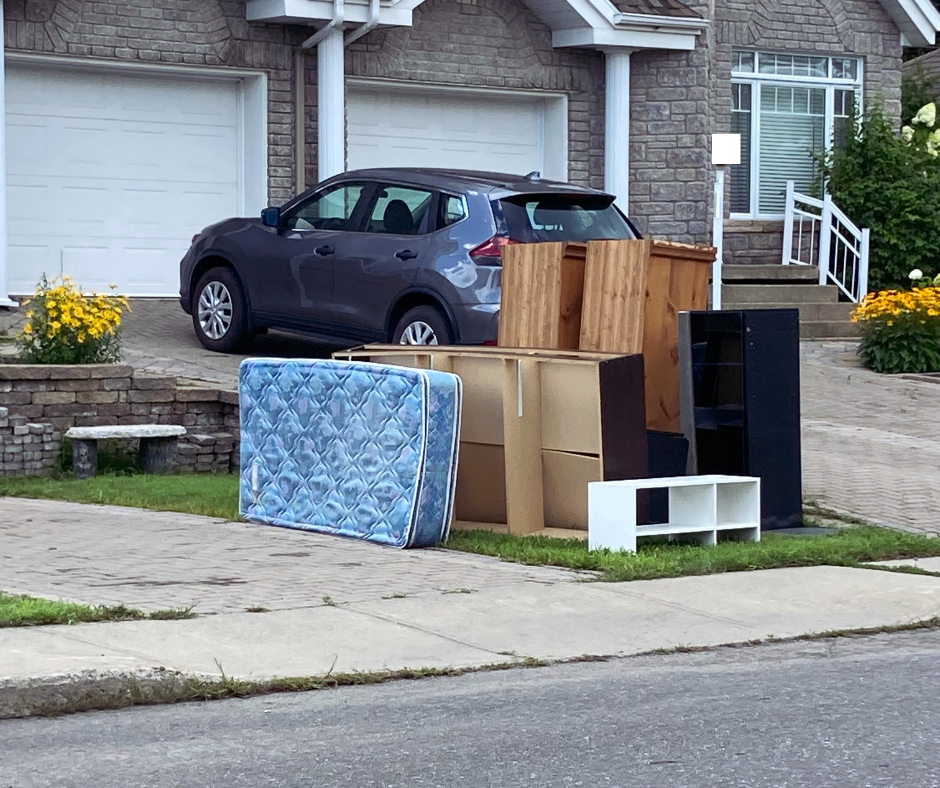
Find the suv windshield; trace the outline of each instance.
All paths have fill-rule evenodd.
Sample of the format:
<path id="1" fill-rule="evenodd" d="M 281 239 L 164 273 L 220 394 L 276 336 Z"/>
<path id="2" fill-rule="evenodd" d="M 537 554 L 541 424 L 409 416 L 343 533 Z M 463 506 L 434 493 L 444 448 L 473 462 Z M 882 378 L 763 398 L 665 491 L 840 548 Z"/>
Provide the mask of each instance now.
<path id="1" fill-rule="evenodd" d="M 510 239 L 523 243 L 561 241 L 584 242 L 590 240 L 617 239 L 631 239 L 636 237 L 629 223 L 613 204 L 613 198 L 606 195 L 548 195 L 524 194 L 498 200 L 497 218 L 501 212 L 505 227 L 505 231 Z"/>

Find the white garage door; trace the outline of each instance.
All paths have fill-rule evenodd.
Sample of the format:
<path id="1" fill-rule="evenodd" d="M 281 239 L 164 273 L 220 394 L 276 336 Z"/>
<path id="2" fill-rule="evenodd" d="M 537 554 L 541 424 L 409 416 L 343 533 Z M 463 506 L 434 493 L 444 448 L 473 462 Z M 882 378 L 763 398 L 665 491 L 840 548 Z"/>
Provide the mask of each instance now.
<path id="1" fill-rule="evenodd" d="M 532 171 L 545 172 L 545 101 L 537 97 L 492 94 L 480 95 L 441 92 L 437 90 L 404 90 L 351 85 L 348 94 L 347 125 L 348 169 L 378 167 L 431 167 L 526 174 Z"/>
<path id="2" fill-rule="evenodd" d="M 87 289 L 104 289 L 115 283 L 121 292 L 133 295 L 177 295 L 179 263 L 194 233 L 210 223 L 239 213 L 239 136 L 237 82 L 55 68 L 7 64 L 7 135 L 9 248 L 8 269 L 10 293 L 31 293 L 40 276 L 70 275 Z"/>

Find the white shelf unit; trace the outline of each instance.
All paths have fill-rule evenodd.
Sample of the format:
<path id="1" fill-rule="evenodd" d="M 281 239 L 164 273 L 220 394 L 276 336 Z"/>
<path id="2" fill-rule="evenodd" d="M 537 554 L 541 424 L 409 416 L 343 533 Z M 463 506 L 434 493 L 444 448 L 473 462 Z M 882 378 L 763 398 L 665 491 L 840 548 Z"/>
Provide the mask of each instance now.
<path id="1" fill-rule="evenodd" d="M 589 483 L 588 541 L 590 550 L 606 549 L 636 552 L 637 538 L 666 535 L 678 539 L 696 541 L 703 545 L 715 545 L 719 535 L 746 541 L 760 541 L 760 480 L 754 477 L 711 475 L 596 482 Z M 637 496 L 638 490 L 668 489 L 670 522 L 662 524 L 637 525 Z"/>

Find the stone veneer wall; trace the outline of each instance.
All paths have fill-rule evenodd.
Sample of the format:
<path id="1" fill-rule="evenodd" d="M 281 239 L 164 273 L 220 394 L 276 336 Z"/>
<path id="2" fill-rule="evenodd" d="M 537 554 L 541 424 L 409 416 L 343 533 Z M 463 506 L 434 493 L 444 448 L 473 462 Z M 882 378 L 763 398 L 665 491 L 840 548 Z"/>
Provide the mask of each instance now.
<path id="1" fill-rule="evenodd" d="M 0 407 L 0 476 L 11 475 L 42 475 L 50 471 L 55 467 L 60 453 L 62 437 L 51 423 L 30 423 L 25 416 L 9 415 L 9 408 Z"/>
<path id="2" fill-rule="evenodd" d="M 898 117 L 900 113 L 902 51 L 900 32 L 879 0 L 722 0 L 712 3 L 705 0 L 687 0 L 700 13 L 711 16 L 713 24 L 701 39 L 709 51 L 709 107 L 711 131 L 722 133 L 730 130 L 732 51 L 737 48 L 768 51 L 853 56 L 863 59 L 863 87 L 865 108 L 883 101 L 887 115 Z M 726 218 L 724 233 L 726 262 L 738 264 L 780 264 L 782 255 L 782 221 L 750 220 L 731 220 Z"/>
<path id="3" fill-rule="evenodd" d="M 0 434 L 3 438 L 3 463 L 0 472 L 42 472 L 54 466 L 63 433 L 71 426 L 154 424 L 178 424 L 187 428 L 187 434 L 181 438 L 177 462 L 180 472 L 227 472 L 237 469 L 239 464 L 238 392 L 198 386 L 180 386 L 174 377 L 135 374 L 132 367 L 124 365 L 46 365 L 0 364 L 0 408 L 8 411 L 7 419 L 12 426 L 10 446 L 29 445 L 25 452 L 37 453 L 33 443 L 42 443 L 42 457 L 22 457 L 22 462 L 44 464 L 19 467 L 20 458 L 10 456 L 10 468 L 6 467 L 7 454 L 19 454 L 20 450 L 8 452 L 3 423 L 0 419 Z M 56 443 L 53 459 L 47 462 L 45 442 Z M 13 441 L 32 435 L 41 440 Z"/>

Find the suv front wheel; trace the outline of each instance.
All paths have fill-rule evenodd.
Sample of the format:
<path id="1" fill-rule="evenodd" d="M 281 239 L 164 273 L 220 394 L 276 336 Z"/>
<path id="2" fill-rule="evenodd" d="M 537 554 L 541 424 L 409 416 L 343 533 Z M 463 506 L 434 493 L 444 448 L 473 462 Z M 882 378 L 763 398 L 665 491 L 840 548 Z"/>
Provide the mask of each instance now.
<path id="1" fill-rule="evenodd" d="M 231 268 L 217 267 L 206 272 L 199 280 L 195 289 L 191 312 L 195 331 L 202 345 L 212 351 L 227 353 L 247 349 L 253 337 L 249 329 L 246 303 L 240 282 Z"/>
<path id="2" fill-rule="evenodd" d="M 413 308 L 404 314 L 393 333 L 392 344 L 411 345 L 453 345 L 453 333 L 448 320 L 441 310 L 432 306 L 424 305 Z"/>

